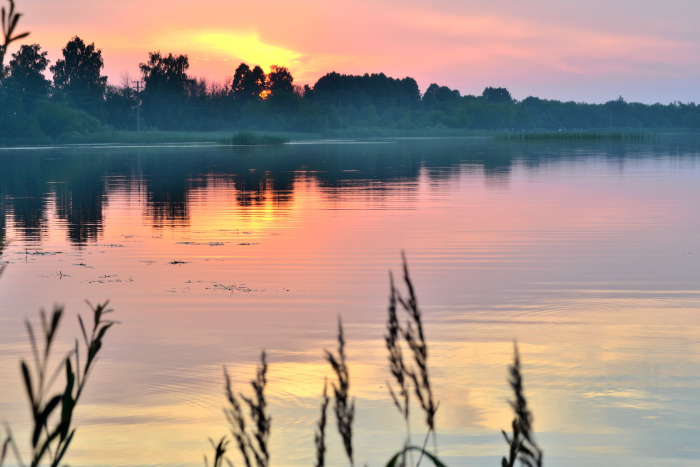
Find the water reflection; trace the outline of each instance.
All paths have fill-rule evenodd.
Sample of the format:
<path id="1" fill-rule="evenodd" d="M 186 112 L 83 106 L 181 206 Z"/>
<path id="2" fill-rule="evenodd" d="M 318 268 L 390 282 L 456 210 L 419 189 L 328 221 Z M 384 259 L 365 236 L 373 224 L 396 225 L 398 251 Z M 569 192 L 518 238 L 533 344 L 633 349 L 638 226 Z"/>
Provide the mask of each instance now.
<path id="1" fill-rule="evenodd" d="M 422 167 L 431 183 L 437 184 L 457 179 L 465 171 L 482 174 L 487 186 L 507 187 L 514 164 L 518 164 L 533 172 L 544 166 L 566 163 L 572 164 L 595 157 L 623 172 L 625 163 L 641 157 L 687 159 L 696 149 L 694 139 L 681 144 L 672 139 L 655 145 L 591 145 L 573 148 L 560 145 L 531 144 L 527 145 L 492 144 L 485 141 L 454 140 L 450 142 L 429 140 L 393 141 L 382 144 L 348 145 L 302 145 L 279 148 L 247 148 L 223 150 L 219 148 L 149 148 L 133 151 L 114 149 L 86 149 L 35 151 L 16 156 L 5 153 L 0 157 L 0 179 L 3 229 L 8 215 L 23 240 L 37 244 L 47 232 L 47 216 L 53 215 L 65 222 L 68 239 L 76 245 L 97 241 L 103 229 L 103 212 L 111 193 L 129 193 L 137 199 L 145 195 L 145 216 L 155 229 L 189 225 L 191 192 L 213 185 L 237 191 L 236 201 L 242 208 L 259 206 L 269 197 L 276 208 L 282 209 L 293 201 L 295 184 L 307 177 L 316 182 L 329 197 L 344 196 L 344 191 L 333 190 L 342 187 L 358 189 L 367 196 L 378 198 L 390 195 L 393 186 L 417 180 Z"/>
<path id="2" fill-rule="evenodd" d="M 477 140 L 417 140 L 345 145 L 307 145 L 239 150 L 207 148 L 76 149 L 0 154 L 0 225 L 11 241 L 2 256 L 11 263 L 0 281 L 0 380 L 16 381 L 18 356 L 29 355 L 21 320 L 57 300 L 66 304 L 72 315 L 85 309 L 82 301 L 111 299 L 122 323 L 109 338 L 77 424 L 81 427 L 70 463 L 110 465 L 199 465 L 209 437 L 224 435 L 221 364 L 227 363 L 238 388 L 245 391 L 262 347 L 269 351 L 274 465 L 310 465 L 313 455 L 312 434 L 324 377 L 328 372 L 321 349 L 333 348 L 338 313 L 345 321 L 353 392 L 358 398 L 357 452 L 361 461 L 381 466 L 403 441 L 403 426 L 386 393 L 386 356 L 382 340 L 388 285 L 387 270 L 399 266 L 399 251 L 406 248 L 426 318 L 434 383 L 441 406 L 438 418 L 441 452 L 451 465 L 496 465 L 506 449 L 499 431 L 510 423 L 505 380 L 514 336 L 521 342 L 526 383 L 547 465 L 660 465 L 692 465 L 700 459 L 694 440 L 699 432 L 697 390 L 700 378 L 698 257 L 700 174 L 697 142 L 661 138 L 653 145 L 509 145 Z M 0 406 L 21 438 L 27 409 L 22 393 L 13 386 L 0 396 Z M 331 435 L 329 453 L 335 466 L 344 461 L 338 439 Z M 68 347 L 78 328 L 68 322 L 61 335 Z"/>

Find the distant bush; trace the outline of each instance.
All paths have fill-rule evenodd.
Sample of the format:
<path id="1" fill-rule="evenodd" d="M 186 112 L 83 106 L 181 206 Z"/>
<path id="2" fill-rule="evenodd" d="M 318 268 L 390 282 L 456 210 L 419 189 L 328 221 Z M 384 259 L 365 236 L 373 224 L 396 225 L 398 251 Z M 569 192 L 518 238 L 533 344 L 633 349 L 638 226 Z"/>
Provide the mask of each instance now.
<path id="1" fill-rule="evenodd" d="M 237 132 L 230 138 L 224 139 L 220 141 L 220 145 L 242 146 L 267 145 L 278 145 L 287 143 L 291 140 L 289 138 L 275 135 L 259 135 L 253 132 Z"/>
<path id="2" fill-rule="evenodd" d="M 38 119 L 41 131 L 46 135 L 54 139 L 64 134 L 76 133 L 85 134 L 98 131 L 101 127 L 100 123 L 96 118 L 89 115 L 83 111 L 74 109 L 64 105 L 47 101 L 39 104 L 35 113 Z"/>

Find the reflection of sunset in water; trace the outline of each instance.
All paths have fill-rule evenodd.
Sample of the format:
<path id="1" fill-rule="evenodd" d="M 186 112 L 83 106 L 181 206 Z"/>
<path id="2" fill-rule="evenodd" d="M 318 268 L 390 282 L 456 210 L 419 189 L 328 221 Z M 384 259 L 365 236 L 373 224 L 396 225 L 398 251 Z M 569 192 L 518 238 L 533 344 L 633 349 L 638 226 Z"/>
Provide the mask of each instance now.
<path id="1" fill-rule="evenodd" d="M 68 461 L 72 465 L 198 465 L 210 448 L 206 438 L 218 439 L 228 432 L 223 415 L 223 364 L 227 365 L 237 390 L 247 392 L 263 347 L 268 353 L 273 465 L 311 465 L 314 453 L 313 436 L 324 378 L 332 376 L 322 350 L 335 349 L 338 314 L 345 324 L 352 393 L 357 399 L 355 440 L 358 464 L 380 465 L 399 449 L 404 439 L 403 422 L 387 394 L 389 375 L 384 340 L 389 270 L 399 271 L 401 249 L 405 249 L 425 319 L 431 376 L 440 406 L 437 419 L 440 455 L 451 465 L 495 465 L 507 449 L 500 434 L 511 422 L 506 372 L 516 337 L 522 354 L 526 391 L 535 416 L 535 429 L 548 465 L 620 465 L 622 458 L 637 465 L 692 464 L 700 457 L 696 446 L 700 357 L 700 337 L 697 235 L 700 217 L 694 202 L 700 194 L 695 148 L 676 161 L 642 147 L 622 165 L 608 146 L 583 148 L 584 156 L 513 154 L 504 166 L 488 168 L 478 156 L 484 145 L 460 140 L 450 143 L 402 142 L 383 145 L 296 147 L 268 157 L 221 153 L 215 148 L 120 154 L 102 158 L 68 153 L 41 172 L 36 194 L 0 175 L 9 245 L 2 255 L 9 264 L 0 281 L 0 379 L 18 382 L 17 359 L 30 355 L 22 320 L 56 301 L 68 306 L 60 344 L 66 349 L 77 332 L 75 313 L 88 311 L 82 300 L 97 302 L 110 298 L 120 325 L 112 330 L 77 414 L 78 431 Z M 27 409 L 20 385 L 4 384 L 0 408 L 19 439 L 26 439 Z M 332 415 L 328 426 L 330 466 L 345 463 Z M 413 405 L 413 442 L 423 441 L 422 413 Z M 71 164 L 81 163 L 92 170 L 90 178 L 77 179 Z M 2 159 L 4 175 L 21 170 Z"/>

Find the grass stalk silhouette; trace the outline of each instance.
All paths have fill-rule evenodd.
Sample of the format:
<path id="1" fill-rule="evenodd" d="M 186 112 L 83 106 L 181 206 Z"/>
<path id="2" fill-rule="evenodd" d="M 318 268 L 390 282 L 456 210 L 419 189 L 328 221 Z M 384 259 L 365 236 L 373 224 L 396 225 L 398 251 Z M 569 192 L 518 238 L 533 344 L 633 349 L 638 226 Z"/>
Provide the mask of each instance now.
<path id="1" fill-rule="evenodd" d="M 334 410 L 336 417 L 338 430 L 344 445 L 345 451 L 350 461 L 351 466 L 354 466 L 352 438 L 352 424 L 354 419 L 355 409 L 355 403 L 354 398 L 350 400 L 349 390 L 350 386 L 349 372 L 346 362 L 346 358 L 344 349 L 345 345 L 342 322 L 339 316 L 338 325 L 338 353 L 337 357 L 326 349 L 326 357 L 337 377 L 337 384 L 332 382 L 334 397 Z"/>
<path id="2" fill-rule="evenodd" d="M 520 365 L 520 360 L 517 343 L 514 343 L 514 363 L 509 368 L 510 377 L 509 382 L 515 397 L 510 403 L 515 413 L 515 417 L 512 423 L 512 438 L 504 430 L 502 433 L 510 448 L 508 458 L 502 457 L 501 467 L 513 467 L 518 458 L 525 467 L 541 467 L 543 462 L 543 453 L 534 440 L 534 434 L 532 429 L 533 417 L 524 394 L 523 381 Z"/>
<path id="3" fill-rule="evenodd" d="M 447 466 L 438 458 L 437 450 L 435 416 L 439 405 L 434 396 L 428 370 L 428 352 L 422 318 L 405 256 L 403 255 L 403 278 L 408 293 L 404 298 L 398 290 L 390 273 L 390 291 L 386 332 L 384 339 L 389 355 L 389 369 L 396 383 L 396 390 L 387 382 L 393 404 L 399 411 L 406 424 L 407 438 L 402 448 L 389 459 L 385 467 L 399 467 L 407 465 L 407 457 L 416 451 L 420 454 L 416 466 L 425 458 L 437 467 Z M 232 391 L 230 378 L 225 368 L 226 393 L 230 406 L 223 410 L 232 427 L 232 434 L 247 467 L 269 467 L 267 444 L 270 434 L 270 417 L 267 413 L 264 392 L 266 385 L 267 362 L 263 351 L 261 367 L 257 368 L 257 378 L 251 382 L 256 395 L 253 400 L 240 395 L 250 410 L 250 419 L 255 426 L 254 430 L 248 427 L 242 404 Z M 509 458 L 502 458 L 501 467 L 513 467 L 518 458 L 525 467 L 542 467 L 543 453 L 535 442 L 532 427 L 533 417 L 524 395 L 519 353 L 516 345 L 513 365 L 509 367 L 509 383 L 516 397 L 510 403 L 515 413 L 512 436 L 502 432 L 510 448 Z M 351 466 L 354 466 L 353 435 L 352 425 L 355 417 L 355 399 L 350 397 L 350 378 L 345 351 L 345 340 L 341 318 L 338 321 L 338 354 L 325 350 L 325 357 L 332 367 L 336 380 L 331 383 L 338 431 Z M 326 462 L 325 434 L 327 422 L 327 409 L 330 402 L 327 379 L 324 383 L 320 417 L 316 425 L 314 440 L 316 451 L 316 467 L 324 467 Z M 424 414 L 428 430 L 422 446 L 411 445 L 409 420 L 411 391 L 415 395 Z M 221 467 L 223 459 L 231 465 L 225 455 L 228 443 L 224 436 L 218 444 L 209 439 L 215 451 L 213 467 Z M 408 315 L 405 323 L 400 320 L 396 312 L 400 306 Z M 407 363 L 402 345 L 410 349 L 411 361 Z M 426 447 L 431 435 L 435 444 L 432 453 Z M 206 455 L 204 466 L 208 467 Z"/>
<path id="4" fill-rule="evenodd" d="M 326 451 L 325 438 L 325 431 L 327 420 L 326 414 L 329 401 L 327 393 L 327 378 L 324 382 L 323 395 L 321 406 L 321 414 L 318 422 L 317 423 L 317 431 L 315 432 L 314 439 L 316 450 L 316 467 L 325 467 L 325 455 Z"/>
<path id="5" fill-rule="evenodd" d="M 255 380 L 251 381 L 255 397 L 249 398 L 242 394 L 238 395 L 249 408 L 249 419 L 253 425 L 252 429 L 248 429 L 242 405 L 233 392 L 231 382 L 228 372 L 224 367 L 224 372 L 226 383 L 226 396 L 231 406 L 223 410 L 231 426 L 231 431 L 247 467 L 251 467 L 254 460 L 256 467 L 268 467 L 270 456 L 268 444 L 271 428 L 271 417 L 267 412 L 267 404 L 264 393 L 267 382 L 267 368 L 266 355 L 264 350 L 261 355 L 261 365 L 257 368 Z"/>
<path id="6" fill-rule="evenodd" d="M 229 467 L 233 467 L 233 465 L 229 459 L 225 457 L 229 442 L 224 435 L 220 440 L 218 444 L 214 443 L 213 439 L 209 438 L 209 440 L 215 452 L 214 454 L 212 467 L 222 467 L 224 461 L 226 461 Z M 204 459 L 205 467 L 208 467 L 208 460 L 205 454 Z"/>
<path id="7" fill-rule="evenodd" d="M 405 419 L 407 430 L 407 441 L 405 447 L 410 448 L 409 397 L 408 382 L 412 383 L 414 393 L 425 415 L 425 420 L 428 428 L 417 465 L 420 465 L 426 449 L 428 441 L 432 433 L 435 457 L 437 454 L 437 441 L 435 427 L 435 415 L 440 404 L 435 401 L 430 380 L 428 368 L 428 350 L 423 327 L 421 310 L 418 305 L 414 287 L 410 277 L 406 257 L 402 252 L 403 270 L 403 277 L 408 296 L 404 297 L 395 287 L 392 275 L 390 273 L 390 298 L 388 310 L 387 334 L 385 340 L 389 354 L 390 370 L 400 389 L 401 400 L 389 384 L 389 390 L 395 405 Z M 413 357 L 413 364 L 409 365 L 404 361 L 399 340 L 399 334 L 403 337 Z M 397 302 L 406 313 L 408 318 L 405 325 L 401 325 L 396 314 Z M 405 449 L 403 453 L 412 451 L 412 449 Z M 401 459 L 401 463 L 405 463 L 405 459 Z"/>
<path id="8" fill-rule="evenodd" d="M 28 36 L 30 32 L 25 32 L 20 34 L 14 35 L 18 22 L 22 14 L 15 12 L 15 4 L 14 0 L 8 0 L 9 4 L 9 8 L 7 10 L 4 6 L 0 9 L 0 13 L 2 25 L 3 42 L 0 46 L 0 82 L 4 77 L 5 70 L 4 63 L 4 58 L 8 49 L 9 45 L 13 42 Z"/>
<path id="9" fill-rule="evenodd" d="M 85 346 L 84 350 L 85 364 L 81 369 L 80 359 L 81 349 L 77 338 L 74 346 L 62 360 L 53 372 L 49 375 L 49 362 L 51 353 L 64 311 L 63 307 L 55 306 L 50 316 L 40 310 L 41 337 L 44 345 L 40 348 L 32 323 L 28 320 L 25 321 L 32 350 L 33 358 L 32 364 L 22 359 L 20 365 L 23 382 L 30 406 L 33 422 L 31 433 L 31 467 L 37 467 L 46 457 L 52 467 L 58 467 L 65 455 L 77 430 L 72 424 L 73 417 L 76 407 L 85 388 L 88 376 L 95 363 L 106 333 L 116 322 L 103 319 L 105 315 L 113 311 L 107 308 L 108 302 L 93 307 L 88 302 L 93 314 L 92 327 L 88 336 L 82 317 L 78 315 Z M 25 466 L 10 430 L 9 426 L 5 426 L 7 434 L 0 453 L 0 466 L 4 461 L 8 452 L 8 448 L 12 448 L 18 465 Z M 60 392 L 51 394 L 53 386 L 61 373 L 65 371 L 65 388 Z"/>

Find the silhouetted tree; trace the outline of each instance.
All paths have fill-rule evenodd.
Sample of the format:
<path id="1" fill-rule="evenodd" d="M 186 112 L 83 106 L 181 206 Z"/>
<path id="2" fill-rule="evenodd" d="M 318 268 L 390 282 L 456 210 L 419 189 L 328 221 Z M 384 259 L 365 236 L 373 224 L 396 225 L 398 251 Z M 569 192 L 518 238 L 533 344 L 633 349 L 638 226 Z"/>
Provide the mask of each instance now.
<path id="1" fill-rule="evenodd" d="M 271 65 L 271 70 L 267 77 L 268 88 L 273 94 L 277 91 L 294 92 L 293 77 L 288 68 L 275 65 Z"/>
<path id="2" fill-rule="evenodd" d="M 76 35 L 67 44 L 62 50 L 63 59 L 59 59 L 50 69 L 54 76 L 54 86 L 68 101 L 71 105 L 100 117 L 103 110 L 104 98 L 107 81 L 107 76 L 101 76 L 101 71 L 104 66 L 101 50 L 95 47 L 94 43 L 87 45 Z"/>
<path id="3" fill-rule="evenodd" d="M 25 106 L 31 106 L 37 98 L 47 97 L 50 89 L 51 83 L 43 74 L 50 62 L 46 57 L 49 52 L 41 52 L 41 48 L 39 44 L 32 45 L 22 45 L 17 53 L 13 54 L 9 66 L 10 71 L 4 85 L 13 89 L 21 98 Z"/>
<path id="4" fill-rule="evenodd" d="M 509 91 L 505 88 L 498 88 L 488 87 L 483 90 L 482 97 L 491 103 L 495 103 L 512 102 L 512 97 Z"/>
<path id="5" fill-rule="evenodd" d="M 189 61 L 187 55 L 174 55 L 171 53 L 165 56 L 158 52 L 149 52 L 149 61 L 145 63 L 140 63 L 139 65 L 145 84 L 144 93 L 163 92 L 174 94 L 185 95 L 187 87 L 190 81 L 186 71 L 189 69 Z"/>
<path id="6" fill-rule="evenodd" d="M 429 107 L 434 107 L 440 103 L 453 104 L 459 102 L 461 96 L 459 90 L 453 90 L 446 86 L 440 86 L 434 83 L 433 83 L 427 89 L 422 98 L 424 104 Z M 444 105 L 440 107 L 444 108 Z"/>
<path id="7" fill-rule="evenodd" d="M 266 77 L 264 71 L 259 66 L 255 66 L 252 70 L 246 63 L 241 63 L 236 70 L 233 79 L 231 88 L 233 97 L 245 101 L 256 100 L 260 99 L 261 93 L 265 90 L 266 84 Z"/>
<path id="8" fill-rule="evenodd" d="M 180 119 L 185 110 L 187 98 L 187 91 L 191 81 L 187 74 L 189 64 L 188 55 L 175 55 L 171 53 L 166 56 L 158 52 L 149 52 L 149 60 L 145 63 L 140 63 L 139 67 L 142 74 L 145 85 L 143 96 L 143 107 L 144 115 L 149 123 L 161 129 L 178 128 L 182 125 Z"/>
<path id="9" fill-rule="evenodd" d="M 414 107 L 413 103 L 420 100 L 420 94 L 418 86 L 413 78 L 398 79 L 387 77 L 384 73 L 357 75 L 343 75 L 335 72 L 331 72 L 321 77 L 316 83 L 311 92 L 306 92 L 310 100 L 319 102 L 328 107 L 333 106 L 339 117 L 342 117 L 346 124 L 357 124 L 364 120 L 371 121 L 372 125 L 396 119 L 398 115 L 403 115 L 406 110 Z M 331 121 L 336 119 L 331 116 Z"/>
<path id="10" fill-rule="evenodd" d="M 113 86 L 108 86 L 106 91 L 105 100 L 105 107 L 107 115 L 106 119 L 109 124 L 120 130 L 131 130 L 136 129 L 137 123 L 135 108 L 137 101 L 136 91 L 128 86 L 123 86 L 119 87 Z"/>

